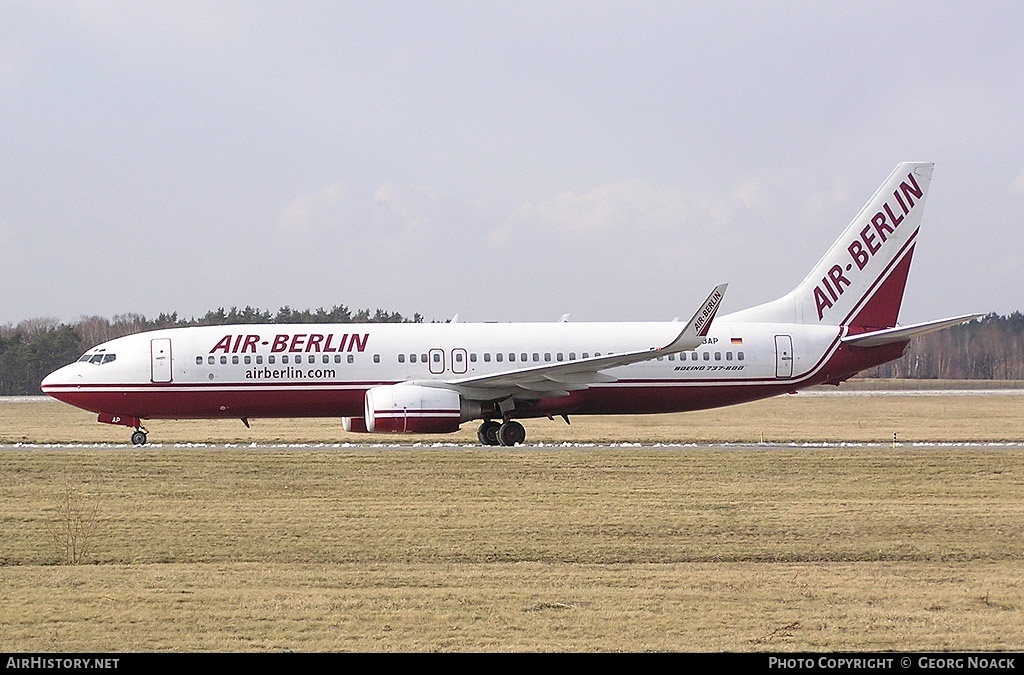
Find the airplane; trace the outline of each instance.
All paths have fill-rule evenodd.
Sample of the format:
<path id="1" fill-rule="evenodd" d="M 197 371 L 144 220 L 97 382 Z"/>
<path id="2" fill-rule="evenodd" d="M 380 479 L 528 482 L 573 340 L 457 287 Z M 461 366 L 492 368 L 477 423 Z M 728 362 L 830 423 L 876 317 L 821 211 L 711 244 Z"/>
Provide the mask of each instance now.
<path id="1" fill-rule="evenodd" d="M 440 434 L 458 431 L 465 422 L 480 420 L 477 435 L 483 445 L 515 446 L 526 441 L 522 419 L 611 414 L 654 414 L 697 410 L 749 402 L 824 384 L 837 385 L 865 369 L 900 358 L 912 338 L 979 318 L 975 313 L 900 327 L 897 322 L 934 165 L 923 161 L 899 164 L 808 274 L 789 294 L 765 303 L 718 317 L 727 284 L 717 285 L 686 322 L 571 322 L 566 314 L 556 322 L 500 323 L 463 322 L 394 324 L 260 324 L 167 328 L 121 337 L 91 348 L 77 361 L 54 371 L 40 383 L 44 394 L 98 415 L 98 422 L 132 427 L 131 443 L 142 446 L 148 439 L 142 420 L 239 418 L 248 427 L 252 418 L 340 417 L 345 432 L 376 434 Z"/>

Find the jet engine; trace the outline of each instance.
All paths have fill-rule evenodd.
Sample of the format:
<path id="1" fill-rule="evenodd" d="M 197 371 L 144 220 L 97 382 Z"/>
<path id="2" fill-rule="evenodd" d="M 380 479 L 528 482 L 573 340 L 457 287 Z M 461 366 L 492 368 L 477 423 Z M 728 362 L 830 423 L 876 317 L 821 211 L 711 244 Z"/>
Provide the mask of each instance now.
<path id="1" fill-rule="evenodd" d="M 343 418 L 343 425 L 346 431 L 377 433 L 450 433 L 458 430 L 461 423 L 480 416 L 482 410 L 479 403 L 464 400 L 457 392 L 446 389 L 405 384 L 372 387 L 365 393 L 365 416 L 361 418 Z"/>

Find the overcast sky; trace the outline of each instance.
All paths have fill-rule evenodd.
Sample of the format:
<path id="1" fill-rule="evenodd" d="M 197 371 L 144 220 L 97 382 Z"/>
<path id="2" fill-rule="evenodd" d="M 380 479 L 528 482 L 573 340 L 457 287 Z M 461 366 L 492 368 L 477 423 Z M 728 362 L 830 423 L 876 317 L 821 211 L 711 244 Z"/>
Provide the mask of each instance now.
<path id="1" fill-rule="evenodd" d="M 0 325 L 30 319 L 175 312 L 187 318 L 219 307 L 384 309 L 431 320 L 557 320 L 665 320 L 688 317 L 716 283 L 731 284 L 722 311 L 733 311 L 781 296 L 799 282 L 899 161 L 935 161 L 936 165 L 900 321 L 906 323 L 972 312 L 1024 311 L 1024 2 L 485 2 L 5 2 L 0 9 Z"/>

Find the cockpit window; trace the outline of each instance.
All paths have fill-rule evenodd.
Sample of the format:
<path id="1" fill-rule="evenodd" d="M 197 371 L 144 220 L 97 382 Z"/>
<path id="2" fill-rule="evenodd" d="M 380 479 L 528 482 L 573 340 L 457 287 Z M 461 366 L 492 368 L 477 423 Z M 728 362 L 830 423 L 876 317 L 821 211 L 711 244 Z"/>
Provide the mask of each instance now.
<path id="1" fill-rule="evenodd" d="M 106 353 L 103 351 L 92 353 L 87 353 L 78 359 L 79 362 L 87 362 L 99 365 L 109 363 L 116 360 L 116 354 L 112 353 Z"/>

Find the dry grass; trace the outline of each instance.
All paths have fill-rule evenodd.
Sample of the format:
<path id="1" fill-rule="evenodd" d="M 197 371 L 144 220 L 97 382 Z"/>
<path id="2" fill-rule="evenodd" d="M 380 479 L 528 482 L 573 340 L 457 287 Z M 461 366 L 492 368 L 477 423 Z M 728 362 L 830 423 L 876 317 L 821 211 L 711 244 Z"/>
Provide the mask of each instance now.
<path id="1" fill-rule="evenodd" d="M 732 651 L 1021 650 L 1024 644 L 1024 451 L 1020 446 L 890 445 L 894 428 L 904 440 L 1021 440 L 1020 414 L 1024 396 L 836 399 L 800 396 L 705 413 L 650 418 L 573 420 L 574 440 L 640 439 L 757 441 L 762 430 L 772 440 L 826 440 L 830 445 L 709 448 L 704 446 L 587 448 L 548 445 L 511 449 L 452 447 L 172 447 L 177 441 L 217 442 L 226 422 L 152 423 L 153 446 L 48 448 L 31 445 L 0 450 L 0 641 L 9 651 Z M 55 403 L 2 403 L 0 439 L 14 441 L 124 443 L 127 433 Z M 84 564 L 66 566 L 48 533 L 70 488 L 80 504 L 96 506 L 98 526 Z M 333 421 L 238 425 L 229 438 L 244 442 L 348 440 Z M 530 423 L 531 438 L 561 440 L 565 425 L 542 420 Z M 44 440 L 39 415 L 57 424 Z M 90 440 L 94 428 L 108 437 Z"/>
<path id="2" fill-rule="evenodd" d="M 876 395 L 854 396 L 822 395 L 812 391 L 729 407 L 668 415 L 634 416 L 575 417 L 568 426 L 560 419 L 525 420 L 528 443 L 759 443 L 891 443 L 894 432 L 902 442 L 957 442 L 1024 441 L 1024 396 L 1017 390 L 989 395 Z M 151 444 L 206 443 L 210 444 L 423 443 L 477 444 L 474 422 L 465 424 L 459 433 L 418 437 L 351 434 L 344 432 L 339 419 L 304 419 L 270 420 L 255 419 L 248 429 L 238 420 L 147 421 Z M 46 398 L 23 402 L 0 402 L 0 444 L 25 443 L 129 443 L 130 429 L 97 423 L 94 415 Z M 844 384 L 843 391 L 876 383 L 854 382 L 852 387 Z M 896 381 L 883 383 L 889 387 L 899 386 Z"/>

